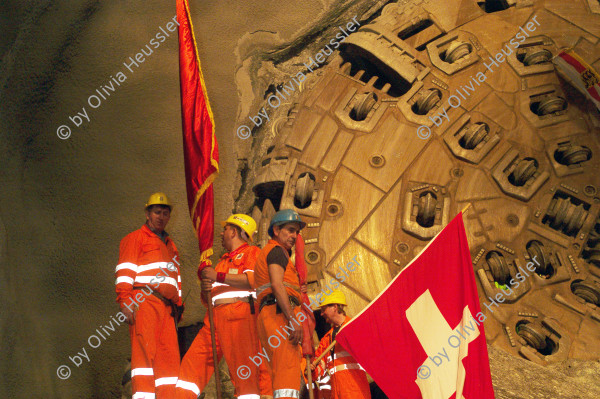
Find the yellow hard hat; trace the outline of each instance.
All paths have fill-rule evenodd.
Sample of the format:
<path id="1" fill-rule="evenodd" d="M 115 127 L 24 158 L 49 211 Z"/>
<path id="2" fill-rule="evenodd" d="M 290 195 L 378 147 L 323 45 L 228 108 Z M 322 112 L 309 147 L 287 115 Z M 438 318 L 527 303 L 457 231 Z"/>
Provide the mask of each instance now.
<path id="1" fill-rule="evenodd" d="M 146 210 L 149 206 L 156 205 L 163 205 L 167 206 L 172 209 L 172 205 L 165 194 L 161 192 L 158 192 L 151 194 L 145 206 Z"/>
<path id="2" fill-rule="evenodd" d="M 235 225 L 239 227 L 246 232 L 249 237 L 250 241 L 253 241 L 252 236 L 255 233 L 257 225 L 253 218 L 244 214 L 233 214 L 226 220 L 220 222 L 223 227 L 227 224 Z"/>
<path id="3" fill-rule="evenodd" d="M 347 305 L 346 298 L 342 291 L 338 290 L 333 290 L 330 295 L 327 295 L 324 300 L 319 306 L 322 307 L 332 304 L 336 304 Z"/>

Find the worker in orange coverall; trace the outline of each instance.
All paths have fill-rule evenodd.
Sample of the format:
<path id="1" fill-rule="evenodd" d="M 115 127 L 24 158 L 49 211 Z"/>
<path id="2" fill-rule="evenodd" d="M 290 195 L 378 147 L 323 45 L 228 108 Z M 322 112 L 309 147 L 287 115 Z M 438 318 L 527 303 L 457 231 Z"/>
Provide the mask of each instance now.
<path id="1" fill-rule="evenodd" d="M 320 364 L 313 368 L 313 376 L 322 375 L 323 371 L 328 372 L 331 377 L 331 399 L 371 399 L 369 384 L 365 371 L 347 351 L 339 344 L 338 342 L 326 357 L 322 360 Z M 333 290 L 320 305 L 321 311 L 321 315 L 328 323 L 332 325 L 332 329 L 321 339 L 319 347 L 315 350 L 315 357 L 319 357 L 328 346 L 335 340 L 335 336 L 342 326 L 352 319 L 345 314 L 344 308 L 347 304 L 344 294 L 338 290 Z"/>
<path id="2" fill-rule="evenodd" d="M 263 351 L 257 359 L 269 362 L 273 384 L 273 398 L 300 398 L 302 346 L 301 345 L 303 332 L 301 324 L 307 317 L 300 312 L 301 290 L 298 273 L 294 264 L 290 260 L 290 251 L 295 244 L 298 233 L 306 225 L 295 211 L 288 208 L 277 212 L 271 220 L 268 233 L 272 238 L 262 250 L 257 260 L 255 270 L 255 283 L 260 309 L 258 320 L 258 333 Z"/>
<path id="3" fill-rule="evenodd" d="M 259 399 L 260 395 L 271 396 L 270 381 L 266 367 L 260 370 L 258 366 L 250 362 L 249 358 L 260 352 L 256 328 L 256 317 L 258 306 L 255 306 L 256 295 L 251 285 L 254 280 L 254 263 L 261 249 L 248 245 L 256 228 L 256 222 L 249 216 L 242 214 L 233 214 L 223 223 L 222 244 L 228 252 L 223 255 L 215 268 L 207 267 L 202 270 L 203 291 L 211 290 L 214 313 L 215 332 L 218 361 L 224 354 L 235 389 L 236 396 L 240 399 Z M 204 324 L 183 358 L 177 383 L 175 399 L 195 399 L 204 389 L 214 371 L 214 365 L 208 312 L 204 320 Z"/>
<path id="4" fill-rule="evenodd" d="M 178 253 L 176 246 L 164 230 L 170 218 L 172 206 L 164 193 L 156 193 L 151 195 L 146 205 L 146 224 L 139 229 L 127 235 L 121 242 L 120 247 L 119 262 L 115 270 L 117 301 L 121 307 L 121 313 L 130 326 L 129 330 L 132 348 L 131 359 L 132 399 L 171 399 L 174 395 L 180 361 L 176 324 L 182 311 L 181 292 L 181 281 L 177 259 Z"/>

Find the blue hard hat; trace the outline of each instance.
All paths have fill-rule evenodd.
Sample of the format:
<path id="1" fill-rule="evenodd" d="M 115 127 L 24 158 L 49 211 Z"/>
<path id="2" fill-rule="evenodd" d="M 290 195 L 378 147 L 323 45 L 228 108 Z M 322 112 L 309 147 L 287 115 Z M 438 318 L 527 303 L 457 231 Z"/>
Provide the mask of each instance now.
<path id="1" fill-rule="evenodd" d="M 268 233 L 272 238 L 274 235 L 273 230 L 273 226 L 278 225 L 295 222 L 300 224 L 300 229 L 304 228 L 307 224 L 301 220 L 299 214 L 295 211 L 291 209 L 284 209 L 275 213 L 271 220 L 269 226 Z"/>

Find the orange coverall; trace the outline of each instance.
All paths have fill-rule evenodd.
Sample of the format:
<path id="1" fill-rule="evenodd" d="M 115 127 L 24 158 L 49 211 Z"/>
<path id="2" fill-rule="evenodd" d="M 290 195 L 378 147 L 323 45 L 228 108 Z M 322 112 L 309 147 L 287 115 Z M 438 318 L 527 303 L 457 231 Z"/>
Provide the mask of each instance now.
<path id="1" fill-rule="evenodd" d="M 174 397 L 180 360 L 175 321 L 171 313 L 171 307 L 152 294 L 153 290 L 177 305 L 181 305 L 181 280 L 177 261 L 178 251 L 173 241 L 167 236 L 164 242 L 145 225 L 141 228 L 129 234 L 121 241 L 120 248 L 119 263 L 115 269 L 117 301 L 122 308 L 127 307 L 132 311 L 138 306 L 134 325 L 129 327 L 132 348 L 131 353 L 131 371 L 133 399 L 165 399 Z"/>
<path id="2" fill-rule="evenodd" d="M 331 377 L 331 399 L 371 399 L 369 386 L 365 371 L 347 351 L 338 343 L 334 346 L 332 359 L 331 353 L 324 357 L 326 368 Z M 333 328 L 321 339 L 319 347 L 315 350 L 315 358 L 321 355 L 326 348 L 331 344 L 332 340 Z M 313 378 L 323 373 L 323 369 L 319 364 L 313 372 Z M 342 326 L 352 319 L 351 318 L 347 316 Z"/>
<path id="3" fill-rule="evenodd" d="M 255 314 L 252 314 L 248 297 L 252 295 L 255 302 L 255 292 L 215 282 L 211 291 L 213 304 L 221 299 L 243 298 L 246 302 L 238 300 L 233 303 L 215 305 L 214 311 L 215 335 L 218 361 L 224 354 L 237 397 L 241 399 L 260 399 L 260 394 L 271 395 L 270 381 L 266 367 L 261 370 L 250 360 L 250 356 L 256 355 L 259 350 L 259 343 L 256 330 L 257 304 L 254 303 Z M 204 324 L 183 358 L 177 383 L 175 399 L 195 399 L 204 389 L 214 371 L 209 319 L 206 313 L 204 320 Z M 254 264 L 261 249 L 244 244 L 235 250 L 222 256 L 215 269 L 218 272 L 233 274 L 246 273 L 252 286 L 254 278 Z"/>
<path id="4" fill-rule="evenodd" d="M 258 333 L 265 359 L 270 365 L 271 377 L 273 381 L 273 398 L 299 398 L 301 379 L 301 367 L 302 349 L 300 344 L 294 345 L 282 334 L 289 334 L 285 328 L 291 324 L 295 328 L 303 328 L 292 321 L 288 323 L 283 313 L 276 314 L 277 305 L 264 306 L 258 317 Z M 287 252 L 280 244 L 273 240 L 270 240 L 262 250 L 257 260 L 255 270 L 255 285 L 259 304 L 267 295 L 272 293 L 267 262 L 267 256 L 271 250 L 277 246 L 281 247 Z M 288 259 L 283 280 L 288 295 L 301 301 L 298 273 L 294 264 Z M 300 306 L 293 307 L 293 315 L 300 313 Z M 293 317 L 300 322 L 305 320 L 297 316 Z M 276 342 L 272 337 L 278 338 Z"/>

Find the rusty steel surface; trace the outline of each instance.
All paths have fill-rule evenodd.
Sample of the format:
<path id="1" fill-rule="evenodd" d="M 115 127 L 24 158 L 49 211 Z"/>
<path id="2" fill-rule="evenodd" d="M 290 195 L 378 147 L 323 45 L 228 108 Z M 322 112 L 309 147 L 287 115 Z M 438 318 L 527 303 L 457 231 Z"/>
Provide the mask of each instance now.
<path id="1" fill-rule="evenodd" d="M 306 243 L 305 256 L 309 269 L 309 294 L 314 295 L 330 288 L 340 280 L 340 270 L 357 255 L 361 266 L 346 274 L 340 288 L 348 297 L 350 314 L 357 314 L 387 285 L 462 208 L 471 203 L 464 219 L 485 322 L 487 343 L 542 365 L 568 359 L 600 359 L 600 143 L 600 114 L 591 103 L 558 75 L 550 59 L 568 47 L 600 71 L 600 5 L 594 0 L 499 1 L 435 0 L 385 6 L 379 16 L 350 35 L 324 67 L 306 73 L 299 96 L 287 112 L 281 112 L 273 126 L 275 143 L 264 157 L 253 185 L 257 200 L 253 214 L 259 225 L 259 244 L 266 243 L 268 221 L 277 209 L 294 208 L 308 224 L 303 233 Z M 428 127 L 431 135 L 424 139 L 416 133 L 420 126 Z M 494 66 L 491 58 L 500 53 L 506 56 Z M 515 36 L 528 27 L 528 36 Z M 509 45 L 517 37 L 518 49 Z"/>

